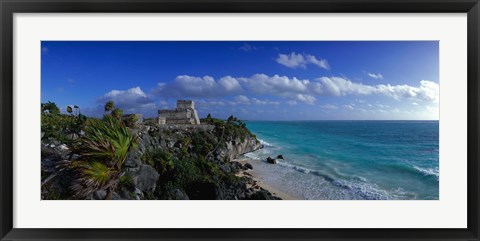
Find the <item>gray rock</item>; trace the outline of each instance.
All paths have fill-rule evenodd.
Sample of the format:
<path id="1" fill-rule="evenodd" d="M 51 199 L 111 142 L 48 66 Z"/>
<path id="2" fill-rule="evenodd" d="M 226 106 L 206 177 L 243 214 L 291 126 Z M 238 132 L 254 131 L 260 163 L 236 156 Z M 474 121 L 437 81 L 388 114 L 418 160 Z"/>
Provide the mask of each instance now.
<path id="1" fill-rule="evenodd" d="M 96 190 L 98 191 L 94 191 L 92 195 L 92 199 L 95 200 L 104 200 L 106 198 L 107 192 L 104 190 Z"/>
<path id="2" fill-rule="evenodd" d="M 219 167 L 222 171 L 226 172 L 230 172 L 232 171 L 230 167 L 229 166 L 224 164 L 220 164 Z"/>
<path id="3" fill-rule="evenodd" d="M 124 163 L 124 166 L 128 168 L 134 168 L 139 167 L 142 163 L 138 156 L 138 152 L 133 151 L 128 153 L 126 159 Z"/>
<path id="4" fill-rule="evenodd" d="M 159 178 L 160 175 L 158 173 L 154 168 L 149 165 L 144 164 L 142 165 L 141 165 L 137 172 L 133 173 L 133 178 L 135 186 L 142 191 L 146 192 L 150 192 L 155 190 L 156 187 L 156 183 Z"/>
<path id="5" fill-rule="evenodd" d="M 267 157 L 267 163 L 274 164 L 278 163 L 277 162 L 276 159 L 270 158 L 272 157 Z"/>
<path id="6" fill-rule="evenodd" d="M 142 200 L 144 198 L 144 194 L 143 193 L 140 189 L 137 188 L 136 187 L 134 192 L 135 194 L 135 199 L 138 200 Z"/>
<path id="7" fill-rule="evenodd" d="M 183 192 L 179 189 L 176 189 L 175 192 L 175 199 L 178 200 L 189 200 L 189 197 Z"/>
<path id="8" fill-rule="evenodd" d="M 249 169 L 253 169 L 253 166 L 249 163 L 247 163 L 243 166 Z"/>
<path id="9" fill-rule="evenodd" d="M 282 156 L 281 154 L 277 156 L 277 159 L 281 159 L 284 160 L 283 154 Z"/>
<path id="10" fill-rule="evenodd" d="M 160 146 L 163 148 L 166 148 L 167 146 L 167 144 L 163 138 L 160 142 Z"/>
<path id="11" fill-rule="evenodd" d="M 122 198 L 118 193 L 114 192 L 112 196 L 112 200 L 124 200 Z"/>

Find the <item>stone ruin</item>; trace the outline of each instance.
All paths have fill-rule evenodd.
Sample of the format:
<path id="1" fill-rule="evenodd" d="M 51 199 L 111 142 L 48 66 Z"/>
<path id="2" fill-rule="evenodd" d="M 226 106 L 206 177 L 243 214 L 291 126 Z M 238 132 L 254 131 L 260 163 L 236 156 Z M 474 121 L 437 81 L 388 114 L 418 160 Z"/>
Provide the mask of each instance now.
<path id="1" fill-rule="evenodd" d="M 174 124 L 182 124 L 199 125 L 200 121 L 198 117 L 197 111 L 195 110 L 194 101 L 190 100 L 177 100 L 176 107 L 177 108 L 173 110 L 169 109 L 158 110 L 158 116 L 157 120 L 159 125 Z"/>

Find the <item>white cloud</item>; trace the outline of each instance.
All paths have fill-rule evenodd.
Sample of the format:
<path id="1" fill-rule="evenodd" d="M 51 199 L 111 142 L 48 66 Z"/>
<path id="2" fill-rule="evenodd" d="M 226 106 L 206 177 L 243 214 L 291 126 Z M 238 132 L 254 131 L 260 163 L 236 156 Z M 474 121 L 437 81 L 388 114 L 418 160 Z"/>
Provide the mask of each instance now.
<path id="1" fill-rule="evenodd" d="M 285 76 L 273 75 L 275 76 L 270 76 L 263 74 L 256 74 L 249 78 L 239 78 L 240 82 L 250 91 L 256 94 L 265 94 L 279 96 L 291 95 L 291 93 L 306 93 L 308 89 L 307 86 L 310 82 L 309 80 L 301 80 L 294 77 L 290 78 Z"/>
<path id="2" fill-rule="evenodd" d="M 194 77 L 185 75 L 181 75 L 176 78 L 174 82 L 178 90 L 180 90 L 185 93 L 189 96 L 193 96 L 195 97 L 200 96 L 211 95 L 214 91 L 217 86 L 217 84 L 213 78 L 209 76 L 199 77 Z"/>
<path id="3" fill-rule="evenodd" d="M 348 109 L 352 110 L 355 108 L 351 105 L 344 105 L 342 106 Z"/>
<path id="4" fill-rule="evenodd" d="M 153 91 L 154 95 L 159 95 L 165 97 L 172 97 L 176 98 L 181 97 L 208 97 L 223 96 L 235 93 L 239 93 L 241 91 L 241 87 L 237 80 L 229 76 L 225 76 L 217 82 L 212 76 L 197 77 L 185 75 L 181 75 L 176 77 L 174 81 L 170 83 L 159 83 Z"/>
<path id="5" fill-rule="evenodd" d="M 261 100 L 256 98 L 252 98 L 251 100 L 253 104 L 258 105 L 279 105 L 280 103 L 281 102 L 275 101 L 265 100 Z"/>
<path id="6" fill-rule="evenodd" d="M 279 54 L 276 60 L 277 62 L 278 63 L 290 68 L 295 68 L 299 67 L 306 68 L 306 61 L 302 54 L 297 54 L 294 52 L 293 51 L 290 55 L 284 54 Z"/>
<path id="7" fill-rule="evenodd" d="M 397 100 L 408 99 L 415 101 L 438 102 L 439 86 L 436 82 L 425 80 L 420 81 L 419 86 L 382 84 L 378 85 L 368 85 L 352 81 L 342 77 L 321 77 L 313 80 L 303 79 L 299 79 L 295 77 L 291 77 L 275 75 L 271 76 L 263 74 L 256 74 L 249 77 L 238 77 L 226 76 L 217 80 L 209 76 L 199 77 L 184 75 L 176 77 L 174 81 L 170 83 L 159 83 L 153 92 L 154 94 L 164 98 L 215 98 L 227 96 L 250 98 L 249 103 L 253 102 L 253 97 L 263 96 L 268 97 L 279 97 L 291 102 L 288 104 L 301 103 L 314 104 L 318 96 L 375 95 L 383 95 Z M 241 104 L 238 100 L 235 100 L 231 105 Z M 257 99 L 256 103 L 264 103 Z M 245 99 L 242 103 L 248 103 Z"/>
<path id="8" fill-rule="evenodd" d="M 247 97 L 243 95 L 240 95 L 235 97 L 235 101 L 245 104 L 248 104 L 250 101 L 251 100 Z"/>
<path id="9" fill-rule="evenodd" d="M 425 101 L 438 101 L 439 95 L 439 85 L 436 83 L 431 81 L 425 80 L 420 81 L 420 86 L 416 87 L 407 85 L 389 85 L 391 84 L 383 85 L 366 85 L 359 83 L 355 83 L 349 80 L 339 77 L 323 77 L 316 80 L 322 85 L 315 88 L 320 90 L 319 94 L 322 94 L 338 96 L 343 96 L 349 94 L 365 95 L 380 94 L 391 97 L 397 100 L 404 99 L 415 99 Z"/>
<path id="10" fill-rule="evenodd" d="M 321 85 L 317 87 L 319 94 L 323 94 L 336 96 L 344 96 L 348 94 L 369 95 L 375 92 L 375 87 L 359 83 L 355 83 L 349 80 L 339 77 L 323 77 L 316 79 Z"/>
<path id="11" fill-rule="evenodd" d="M 152 99 L 147 96 L 141 89 L 140 87 L 135 87 L 127 90 L 112 90 L 105 94 L 100 98 L 99 98 L 97 102 L 102 105 L 109 101 L 113 101 L 116 107 L 121 108 L 125 114 L 130 113 L 142 113 L 151 112 L 155 110 L 156 106 Z"/>
<path id="12" fill-rule="evenodd" d="M 307 58 L 307 62 L 315 65 L 321 68 L 326 69 L 330 69 L 330 67 L 327 61 L 328 60 L 322 59 L 318 59 L 314 56 L 310 55 L 307 55 L 306 60 Z"/>
<path id="13" fill-rule="evenodd" d="M 250 98 L 244 95 L 239 95 L 234 98 L 234 101 L 231 101 L 230 104 L 234 106 L 242 104 L 247 105 L 253 104 L 256 105 L 278 105 L 281 103 L 277 101 L 273 101 L 267 100 L 268 99 L 263 100 L 256 98 Z"/>
<path id="14" fill-rule="evenodd" d="M 324 109 L 335 110 L 339 108 L 335 105 L 330 104 L 326 104 L 321 106 L 320 107 Z"/>
<path id="15" fill-rule="evenodd" d="M 313 96 L 305 94 L 297 94 L 295 97 L 296 100 L 307 104 L 314 104 L 316 100 L 317 99 Z"/>
<path id="16" fill-rule="evenodd" d="M 422 80 L 419 87 L 414 87 L 406 85 L 401 85 L 391 86 L 390 84 L 386 85 L 376 85 L 377 92 L 391 97 L 397 100 L 404 99 L 402 98 L 415 99 L 425 101 L 433 101 L 438 102 L 439 96 L 439 85 L 434 82 L 426 80 Z"/>
<path id="17" fill-rule="evenodd" d="M 380 73 L 374 74 L 376 73 L 368 73 L 368 76 L 372 77 L 370 78 L 379 79 L 383 79 L 383 75 Z"/>
<path id="18" fill-rule="evenodd" d="M 226 76 L 222 78 L 218 81 L 218 83 L 219 85 L 224 88 L 225 91 L 230 92 L 239 92 L 243 89 L 242 88 L 239 83 L 236 79 L 230 76 Z"/>
<path id="19" fill-rule="evenodd" d="M 391 107 L 390 106 L 377 103 L 376 106 L 381 108 L 384 109 Z"/>
<path id="20" fill-rule="evenodd" d="M 239 49 L 243 51 L 248 52 L 253 50 L 257 50 L 257 47 L 253 45 L 247 44 L 249 43 L 244 43 L 244 45 L 242 45 Z"/>
<path id="21" fill-rule="evenodd" d="M 300 67 L 302 68 L 306 68 L 308 64 L 312 64 L 324 69 L 330 69 L 330 67 L 326 59 L 317 59 L 316 57 L 312 55 L 298 54 L 294 52 L 293 52 L 289 54 L 279 54 L 276 60 L 276 62 L 290 68 L 296 68 Z"/>

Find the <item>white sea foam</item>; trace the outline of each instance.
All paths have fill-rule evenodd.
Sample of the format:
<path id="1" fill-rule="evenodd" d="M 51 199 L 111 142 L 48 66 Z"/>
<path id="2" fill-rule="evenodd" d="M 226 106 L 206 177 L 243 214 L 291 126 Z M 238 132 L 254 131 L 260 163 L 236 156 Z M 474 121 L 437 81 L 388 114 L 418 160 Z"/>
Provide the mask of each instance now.
<path id="1" fill-rule="evenodd" d="M 415 194 L 407 192 L 400 188 L 389 190 L 381 188 L 377 184 L 369 182 L 365 177 L 344 175 L 340 176 L 328 172 L 332 170 L 324 171 L 318 170 L 296 165 L 284 160 L 277 160 L 277 165 L 272 165 L 266 163 L 264 154 L 260 154 L 257 152 L 246 154 L 246 156 L 259 162 L 255 169 L 263 174 L 263 180 L 271 185 L 287 192 L 302 196 L 306 199 L 310 199 L 317 200 L 322 199 L 345 200 L 387 200 L 416 199 Z"/>
<path id="2" fill-rule="evenodd" d="M 439 177 L 439 169 L 438 167 L 432 168 L 423 168 L 413 165 L 414 168 L 420 173 L 425 176 L 435 176 L 437 179 L 438 181 Z"/>
<path id="3" fill-rule="evenodd" d="M 263 146 L 266 147 L 273 147 L 273 145 L 266 141 L 261 139 L 258 139 Z"/>
<path id="4" fill-rule="evenodd" d="M 360 181 L 352 180 L 349 181 L 345 180 L 336 180 L 331 183 L 337 186 L 345 188 L 351 191 L 354 195 L 356 199 L 381 200 L 392 200 L 407 199 L 411 199 L 414 195 L 403 190 L 403 189 L 399 188 L 392 190 L 387 190 L 381 189 L 377 184 Z"/>
<path id="5" fill-rule="evenodd" d="M 300 166 L 287 163 L 287 162 L 277 160 L 277 164 L 281 166 L 291 168 L 297 171 L 299 171 L 307 174 L 313 172 L 314 172 L 314 170 Z"/>
<path id="6" fill-rule="evenodd" d="M 337 166 L 329 162 L 322 162 L 322 166 L 316 168 L 308 167 L 296 164 L 292 156 L 285 156 L 286 160 L 277 160 L 277 165 L 271 166 L 265 162 L 268 156 L 273 157 L 278 153 L 277 147 L 266 141 L 259 139 L 260 143 L 264 145 L 264 148 L 250 153 L 245 154 L 246 157 L 259 162 L 264 166 L 264 170 L 263 175 L 266 180 L 272 182 L 269 184 L 289 189 L 293 192 L 305 197 L 307 199 L 334 199 L 338 200 L 347 199 L 391 200 L 412 199 L 416 198 L 415 194 L 407 192 L 400 188 L 389 190 L 380 187 L 376 184 L 371 182 L 364 177 L 356 175 L 351 175 L 340 172 Z M 427 169 L 415 167 L 416 170 L 424 175 L 433 175 L 438 177 L 438 169 Z M 294 170 L 297 174 L 290 172 Z M 278 177 L 283 175 L 283 179 Z"/>

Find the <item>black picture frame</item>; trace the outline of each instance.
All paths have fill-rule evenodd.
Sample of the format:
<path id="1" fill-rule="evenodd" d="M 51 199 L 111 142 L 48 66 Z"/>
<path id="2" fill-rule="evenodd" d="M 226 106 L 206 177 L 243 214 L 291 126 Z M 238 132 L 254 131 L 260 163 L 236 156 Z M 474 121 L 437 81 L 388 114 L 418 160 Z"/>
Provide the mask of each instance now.
<path id="1" fill-rule="evenodd" d="M 1 217 L 0 234 L 1 240 L 395 240 L 479 240 L 479 157 L 479 105 L 480 101 L 479 76 L 479 23 L 480 7 L 479 0 L 322 0 L 248 0 L 244 1 L 236 0 L 115 0 L 0 0 L 1 16 L 1 71 L 0 148 L 1 157 L 0 192 L 1 197 L 0 210 Z M 13 228 L 13 142 L 14 138 L 12 129 L 14 125 L 13 110 L 13 13 L 34 13 L 36 12 L 65 13 L 75 13 L 92 12 L 101 13 L 136 12 L 140 13 L 163 12 L 172 12 L 195 13 L 200 12 L 219 13 L 247 12 L 264 13 L 286 12 L 303 13 L 328 12 L 357 13 L 398 13 L 423 12 L 427 13 L 448 12 L 468 13 L 468 145 L 468 228 L 464 229 L 21 229 Z"/>

